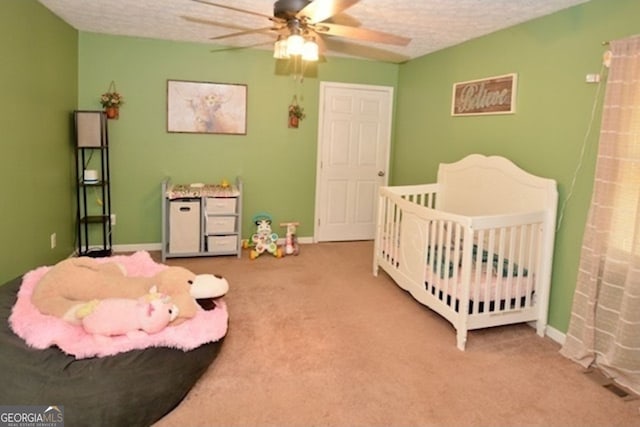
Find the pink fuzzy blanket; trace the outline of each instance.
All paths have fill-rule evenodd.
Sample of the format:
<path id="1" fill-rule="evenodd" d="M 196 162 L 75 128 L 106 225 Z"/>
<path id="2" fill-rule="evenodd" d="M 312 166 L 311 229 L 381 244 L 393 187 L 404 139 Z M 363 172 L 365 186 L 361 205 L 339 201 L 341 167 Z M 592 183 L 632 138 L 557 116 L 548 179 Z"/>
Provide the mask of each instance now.
<path id="1" fill-rule="evenodd" d="M 132 350 L 150 347 L 171 347 L 187 351 L 209 342 L 214 342 L 224 337 L 227 331 L 228 315 L 226 304 L 220 299 L 216 301 L 217 306 L 214 310 L 206 311 L 200 308 L 195 317 L 175 326 L 169 326 L 158 333 L 149 335 L 141 330 L 127 335 L 110 337 L 95 335 L 86 333 L 82 326 L 72 325 L 56 317 L 41 314 L 31 302 L 31 295 L 36 284 L 51 267 L 40 267 L 25 274 L 9 322 L 11 327 L 16 334 L 25 340 L 28 345 L 37 349 L 44 349 L 55 345 L 66 353 L 79 359 L 97 356 L 102 357 Z M 141 251 L 129 256 L 115 256 L 108 258 L 98 258 L 98 262 L 116 261 L 125 266 L 128 276 L 152 276 L 167 266 L 154 262 L 147 252 Z"/>

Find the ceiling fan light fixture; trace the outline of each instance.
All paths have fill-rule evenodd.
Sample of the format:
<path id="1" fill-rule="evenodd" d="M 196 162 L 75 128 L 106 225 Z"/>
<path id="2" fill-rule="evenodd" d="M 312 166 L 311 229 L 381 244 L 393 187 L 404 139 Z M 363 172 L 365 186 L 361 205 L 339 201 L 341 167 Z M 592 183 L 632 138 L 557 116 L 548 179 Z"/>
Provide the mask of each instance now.
<path id="1" fill-rule="evenodd" d="M 282 36 L 278 36 L 278 38 L 274 45 L 274 53 L 273 57 L 276 59 L 285 59 L 289 57 L 287 47 L 287 40 Z"/>
<path id="2" fill-rule="evenodd" d="M 287 52 L 288 56 L 297 56 L 302 55 L 305 41 L 301 35 L 297 34 L 291 34 L 286 41 Z"/>
<path id="3" fill-rule="evenodd" d="M 319 57 L 319 49 L 318 45 L 315 40 L 315 37 L 305 41 L 302 53 L 302 59 L 308 61 L 318 61 Z"/>
<path id="4" fill-rule="evenodd" d="M 249 15 L 265 18 L 270 21 L 270 26 L 259 28 L 250 28 L 234 23 L 225 23 L 186 16 L 180 16 L 191 22 L 230 28 L 238 31 L 210 38 L 216 40 L 258 33 L 279 35 L 278 40 L 242 46 L 233 43 L 231 48 L 216 49 L 216 51 L 254 47 L 269 43 L 274 43 L 274 59 L 291 59 L 291 63 L 301 64 L 319 60 L 319 54 L 332 50 L 350 56 L 357 56 L 387 62 L 403 62 L 411 58 L 398 53 L 364 45 L 334 40 L 334 37 L 401 46 L 406 46 L 412 39 L 384 32 L 362 28 L 357 20 L 333 18 L 363 0 L 275 0 L 273 14 L 269 15 L 209 0 L 191 0 L 203 4 Z M 311 42 L 304 48 L 305 39 Z M 338 24 L 337 21 L 346 21 Z"/>

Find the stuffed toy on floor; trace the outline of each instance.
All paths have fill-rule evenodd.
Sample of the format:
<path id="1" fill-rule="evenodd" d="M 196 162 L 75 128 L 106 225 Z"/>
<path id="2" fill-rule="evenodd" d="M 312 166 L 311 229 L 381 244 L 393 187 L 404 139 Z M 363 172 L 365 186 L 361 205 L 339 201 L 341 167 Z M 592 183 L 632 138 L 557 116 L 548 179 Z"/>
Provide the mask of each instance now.
<path id="1" fill-rule="evenodd" d="M 123 335 L 140 330 L 150 334 L 158 333 L 178 316 L 178 309 L 168 296 L 157 293 L 155 285 L 146 296 L 137 299 L 125 298 L 108 298 L 101 300 L 93 300 L 79 308 L 76 312 L 76 317 L 80 319 L 83 327 L 88 333 L 109 336 Z"/>
<path id="2" fill-rule="evenodd" d="M 177 309 L 177 317 L 170 320 L 171 324 L 178 324 L 193 317 L 199 309 L 197 301 L 206 301 L 223 296 L 229 290 L 228 282 L 223 278 L 209 274 L 196 275 L 185 268 L 170 266 L 151 277 L 137 277 L 127 276 L 119 264 L 111 262 L 101 262 L 89 257 L 79 257 L 64 260 L 53 266 L 35 286 L 31 299 L 32 303 L 41 313 L 54 316 L 74 324 L 83 323 L 76 311 L 93 300 L 103 300 L 111 298 L 137 299 L 146 296 L 154 286 L 158 293 L 166 295 Z"/>

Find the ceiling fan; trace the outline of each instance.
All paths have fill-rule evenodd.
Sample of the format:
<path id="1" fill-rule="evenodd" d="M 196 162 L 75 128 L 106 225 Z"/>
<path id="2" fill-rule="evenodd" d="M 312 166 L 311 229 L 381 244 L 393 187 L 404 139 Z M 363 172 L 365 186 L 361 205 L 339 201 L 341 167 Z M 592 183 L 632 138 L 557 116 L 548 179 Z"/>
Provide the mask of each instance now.
<path id="1" fill-rule="evenodd" d="M 257 33 L 273 34 L 276 38 L 274 45 L 274 57 L 280 59 L 295 56 L 301 56 L 303 60 L 317 61 L 319 53 L 323 53 L 329 50 L 389 62 L 402 62 L 408 58 L 391 51 L 354 43 L 344 39 L 364 41 L 399 46 L 406 46 L 412 39 L 392 34 L 339 23 L 335 22 L 340 20 L 339 14 L 361 0 L 279 0 L 274 2 L 273 16 L 206 0 L 191 0 L 198 3 L 241 13 L 262 17 L 270 21 L 270 25 L 259 28 L 247 28 L 236 25 L 185 16 L 181 18 L 195 22 L 238 30 L 224 35 L 211 37 L 211 41 Z"/>

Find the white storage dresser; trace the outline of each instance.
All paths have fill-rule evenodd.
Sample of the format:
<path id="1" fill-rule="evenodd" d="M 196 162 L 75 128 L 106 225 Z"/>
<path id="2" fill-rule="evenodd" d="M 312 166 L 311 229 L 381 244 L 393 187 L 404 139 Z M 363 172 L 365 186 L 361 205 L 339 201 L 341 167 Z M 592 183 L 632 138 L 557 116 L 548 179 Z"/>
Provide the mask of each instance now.
<path id="1" fill-rule="evenodd" d="M 213 184 L 172 184 L 168 178 L 162 184 L 162 260 L 173 257 L 186 257 L 232 255 L 241 256 L 242 192 L 242 180 L 238 177 L 234 185 L 224 186 Z"/>

